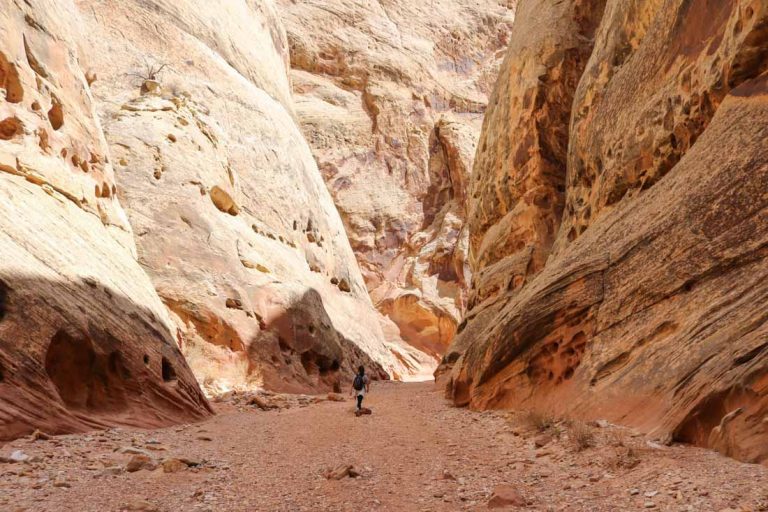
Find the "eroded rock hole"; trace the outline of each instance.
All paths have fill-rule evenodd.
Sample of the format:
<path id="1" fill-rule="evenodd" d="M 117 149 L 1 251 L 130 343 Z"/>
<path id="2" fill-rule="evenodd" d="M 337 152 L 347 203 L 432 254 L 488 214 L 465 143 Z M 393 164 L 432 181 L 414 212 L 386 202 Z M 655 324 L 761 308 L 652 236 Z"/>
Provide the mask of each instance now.
<path id="1" fill-rule="evenodd" d="M 163 356 L 161 365 L 162 369 L 162 378 L 164 382 L 171 382 L 177 380 L 177 375 L 173 366 L 169 360 Z"/>
<path id="2" fill-rule="evenodd" d="M 630 361 L 630 352 L 627 351 L 622 353 L 599 368 L 597 372 L 590 382 L 590 386 L 594 386 L 601 380 L 613 374 L 624 367 Z"/>
<path id="3" fill-rule="evenodd" d="M 748 421 L 749 414 L 759 402 L 760 398 L 752 389 L 737 386 L 706 396 L 693 408 L 673 432 L 673 440 L 698 446 L 714 449 L 728 455 L 732 447 L 728 437 L 729 422 L 738 423 Z"/>
<path id="4" fill-rule="evenodd" d="M 561 337 L 548 343 L 544 343 L 530 361 L 526 370 L 527 377 L 534 383 L 552 382 L 556 385 L 573 378 L 576 370 L 581 362 L 581 358 L 584 352 L 587 341 L 587 335 L 582 331 L 577 331 L 570 339 Z"/>
<path id="5" fill-rule="evenodd" d="M 323 357 L 319 357 L 315 359 L 318 366 L 319 372 L 321 376 L 325 376 L 332 371 L 332 362 L 329 358 Z"/>
<path id="6" fill-rule="evenodd" d="M 302 366 L 307 374 L 310 375 L 315 374 L 319 372 L 315 359 L 314 355 L 311 351 L 301 354 L 301 362 Z"/>
<path id="7" fill-rule="evenodd" d="M 318 374 L 323 377 L 327 376 L 329 373 L 337 371 L 340 366 L 338 361 L 334 360 L 310 350 L 301 354 L 301 364 L 308 375 L 313 375 Z"/>
<path id="8" fill-rule="evenodd" d="M 11 103 L 20 103 L 23 99 L 24 93 L 17 67 L 8 61 L 4 54 L 0 51 L 0 88 L 6 89 L 6 100 Z"/>
<path id="9" fill-rule="evenodd" d="M 64 115 L 62 106 L 60 102 L 55 98 L 53 98 L 52 105 L 51 109 L 48 112 L 48 118 L 51 125 L 54 130 L 59 130 L 63 126 L 64 122 Z"/>
<path id="10" fill-rule="evenodd" d="M 143 361 L 144 365 L 148 367 L 149 365 L 150 359 L 148 355 L 146 353 L 143 357 Z"/>
<path id="11" fill-rule="evenodd" d="M 23 133 L 23 124 L 18 118 L 14 117 L 10 117 L 0 121 L 0 140 L 10 140 L 19 136 Z"/>
<path id="12" fill-rule="evenodd" d="M 125 399 L 125 382 L 131 377 L 119 352 L 113 351 L 106 357 L 97 353 L 91 340 L 85 336 L 73 336 L 60 329 L 51 340 L 45 357 L 45 368 L 62 401 L 72 409 L 96 411 L 124 409 L 127 403 Z"/>
<path id="13" fill-rule="evenodd" d="M 110 353 L 108 360 L 108 367 L 109 373 L 116 376 L 124 381 L 130 379 L 130 373 L 127 367 L 124 362 L 121 354 L 117 350 Z"/>
<path id="14" fill-rule="evenodd" d="M 70 407 L 79 408 L 86 408 L 89 396 L 89 379 L 90 370 L 95 364 L 95 354 L 89 340 L 83 338 L 75 339 L 63 331 L 59 331 L 51 340 L 46 356 L 45 366 L 47 374 L 57 389 L 62 401 Z"/>
<path id="15" fill-rule="evenodd" d="M 42 151 L 48 153 L 50 149 L 50 145 L 49 136 L 48 132 L 44 128 L 39 128 L 35 131 L 38 137 L 38 145 Z"/>

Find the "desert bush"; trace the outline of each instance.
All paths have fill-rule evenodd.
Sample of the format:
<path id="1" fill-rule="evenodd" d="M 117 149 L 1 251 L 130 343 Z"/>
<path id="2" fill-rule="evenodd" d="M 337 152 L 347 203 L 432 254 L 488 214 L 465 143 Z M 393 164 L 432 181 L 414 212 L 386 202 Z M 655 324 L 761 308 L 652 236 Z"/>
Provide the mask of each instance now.
<path id="1" fill-rule="evenodd" d="M 162 73 L 168 68 L 168 64 L 166 63 L 154 61 L 145 57 L 136 70 L 132 72 L 128 73 L 128 75 L 142 82 L 149 81 L 159 81 Z"/>
<path id="2" fill-rule="evenodd" d="M 608 460 L 608 467 L 613 470 L 622 469 L 632 469 L 638 465 L 641 461 L 639 454 L 635 449 L 631 447 L 622 446 L 617 448 L 612 458 Z"/>
<path id="3" fill-rule="evenodd" d="M 582 451 L 591 447 L 595 446 L 595 435 L 591 427 L 584 423 L 579 421 L 573 421 L 568 428 L 568 436 L 576 451 Z"/>
<path id="4" fill-rule="evenodd" d="M 557 421 L 555 417 L 552 414 L 538 411 L 527 411 L 523 417 L 525 424 L 540 432 L 546 432 L 556 427 Z"/>

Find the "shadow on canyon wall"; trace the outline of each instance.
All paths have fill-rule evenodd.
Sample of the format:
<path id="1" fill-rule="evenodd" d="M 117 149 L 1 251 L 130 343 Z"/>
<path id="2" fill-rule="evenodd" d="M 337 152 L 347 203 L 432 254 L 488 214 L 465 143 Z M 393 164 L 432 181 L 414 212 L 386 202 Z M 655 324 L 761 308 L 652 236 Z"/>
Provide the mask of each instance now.
<path id="1" fill-rule="evenodd" d="M 265 376 L 265 386 L 277 390 L 296 391 L 297 387 L 317 391 L 329 391 L 340 392 L 348 387 L 346 381 L 351 381 L 359 365 L 363 365 L 373 380 L 386 380 L 390 378 L 381 365 L 374 361 L 359 347 L 336 329 L 324 306 L 322 296 L 314 289 L 310 288 L 278 315 L 268 320 L 260 320 L 262 330 L 259 336 L 252 340 L 247 349 L 250 364 L 259 367 L 261 374 Z"/>
<path id="2" fill-rule="evenodd" d="M 152 312 L 113 289 L 89 277 L 74 282 L 16 275 L 1 274 L 0 279 L 0 440 L 8 440 L 38 429 L 55 435 L 117 425 L 141 427 L 155 427 L 200 419 L 213 412 L 201 392 L 167 325 Z"/>

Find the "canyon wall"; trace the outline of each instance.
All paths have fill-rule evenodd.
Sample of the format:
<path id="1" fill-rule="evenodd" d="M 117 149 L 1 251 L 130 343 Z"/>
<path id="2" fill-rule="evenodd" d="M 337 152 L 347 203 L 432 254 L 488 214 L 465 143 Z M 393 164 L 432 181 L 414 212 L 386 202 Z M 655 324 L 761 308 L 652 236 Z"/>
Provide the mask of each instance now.
<path id="1" fill-rule="evenodd" d="M 0 307 L 0 439 L 11 438 L 38 428 L 54 434 L 118 424 L 154 426 L 200 418 L 211 412 L 197 381 L 210 393 L 252 386 L 299 393 L 338 389 L 358 364 L 365 364 L 373 378 L 408 377 L 430 363 L 428 355 L 401 342 L 398 327 L 374 309 L 341 220 L 297 122 L 289 77 L 288 39 L 270 1 L 25 1 L 2 0 L 0 14 Z"/>
<path id="2" fill-rule="evenodd" d="M 474 276 L 468 313 L 438 373 L 455 403 L 475 408 L 516 407 L 587 419 L 603 418 L 636 427 L 665 441 L 677 440 L 711 448 L 745 461 L 768 462 L 768 155 L 765 151 L 768 123 L 768 6 L 766 0 L 570 0 L 521 0 L 509 47 L 486 117 L 475 162 L 469 202 L 470 262 Z"/>
<path id="3" fill-rule="evenodd" d="M 117 185 L 110 157 L 88 86 L 89 76 L 81 62 L 79 20 L 73 3 L 65 0 L 25 2 L 2 0 L 0 4 L 0 441 L 38 429 L 53 433 L 74 431 L 110 425 L 155 426 L 204 417 L 211 411 L 177 346 L 175 327 L 150 281 L 137 262 L 131 227 L 115 193 Z"/>
<path id="4" fill-rule="evenodd" d="M 92 86 L 116 170 L 119 194 L 135 232 L 140 260 L 184 334 L 183 351 L 204 388 L 214 391 L 242 387 L 258 387 L 297 392 L 338 388 L 360 363 L 367 366 L 374 377 L 404 376 L 421 368 L 423 355 L 399 343 L 394 331 L 372 306 L 343 225 L 295 119 L 288 74 L 288 41 L 271 1 L 232 2 L 225 0 L 80 1 L 92 51 L 90 64 L 98 78 Z"/>
<path id="5" fill-rule="evenodd" d="M 340 214 L 375 306 L 396 324 L 404 341 L 436 358 L 443 354 L 454 335 L 466 303 L 466 287 L 470 277 L 467 261 L 466 191 L 482 117 L 506 45 L 515 2 L 464 0 L 416 2 L 405 0 L 301 1 L 281 0 L 277 3 L 287 31 L 296 114 Z"/>

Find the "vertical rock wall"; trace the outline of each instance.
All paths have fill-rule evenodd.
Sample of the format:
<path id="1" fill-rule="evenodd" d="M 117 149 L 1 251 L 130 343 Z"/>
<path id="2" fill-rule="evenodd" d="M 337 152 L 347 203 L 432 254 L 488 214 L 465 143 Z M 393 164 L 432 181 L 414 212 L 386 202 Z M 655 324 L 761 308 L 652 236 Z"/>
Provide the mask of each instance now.
<path id="1" fill-rule="evenodd" d="M 600 417 L 638 427 L 663 439 L 690 442 L 748 461 L 768 461 L 768 352 L 766 346 L 768 299 L 768 162 L 764 149 L 768 126 L 766 62 L 768 54 L 768 2 L 756 0 L 718 2 L 691 0 L 561 2 L 524 0 L 521 4 L 505 69 L 533 69 L 537 86 L 517 86 L 502 73 L 487 116 L 474 174 L 473 191 L 482 193 L 469 207 L 489 221 L 470 225 L 472 261 L 481 277 L 474 282 L 475 306 L 442 369 L 455 402 L 476 407 L 520 407 L 585 418 Z M 526 111 L 547 121 L 545 132 L 534 131 L 516 154 L 496 150 L 507 136 L 522 141 L 518 120 Z M 569 40 L 576 42 L 579 67 L 563 73 L 549 55 L 568 49 Z M 504 180 L 542 191 L 563 189 L 561 194 L 500 195 Z M 544 33 L 540 23 L 551 18 L 559 29 L 549 42 L 532 35 Z M 528 212 L 499 229 L 507 211 Z M 547 165 L 529 165 L 529 156 L 546 156 Z M 523 39 L 536 52 L 518 51 Z M 555 139 L 552 144 L 541 145 L 541 136 Z M 495 141 L 485 155 L 483 141 Z M 492 265 L 508 258 L 510 265 Z M 510 264 L 523 253 L 519 266 Z"/>
<path id="2" fill-rule="evenodd" d="M 467 241 L 465 195 L 482 116 L 506 44 L 515 2 L 450 0 L 438 2 L 386 1 L 375 0 L 294 2 L 281 0 L 278 5 L 287 29 L 297 114 L 342 219 L 375 306 L 396 324 L 404 341 L 436 358 L 443 354 L 452 338 L 467 302 L 465 290 L 470 276 L 466 259 Z"/>
<path id="3" fill-rule="evenodd" d="M 94 49 L 92 66 L 100 77 L 93 87 L 120 183 L 122 197 L 135 232 L 140 259 L 185 335 L 184 352 L 202 383 L 211 390 L 251 386 L 295 392 L 338 388 L 358 364 L 366 364 L 374 376 L 405 375 L 421 364 L 408 349 L 387 340 L 378 313 L 373 309 L 341 221 L 296 121 L 288 81 L 288 42 L 270 1 L 151 1 L 79 1 L 88 24 L 89 43 Z"/>
<path id="4" fill-rule="evenodd" d="M 70 1 L 16 2 L 0 1 L 0 441 L 40 428 L 53 434 L 117 424 L 155 426 L 204 417 L 210 410 L 176 344 L 176 330 L 148 278 L 138 264 L 130 226 L 120 204 L 109 151 L 94 110 L 88 82 L 91 77 L 81 60 L 78 12 Z"/>

